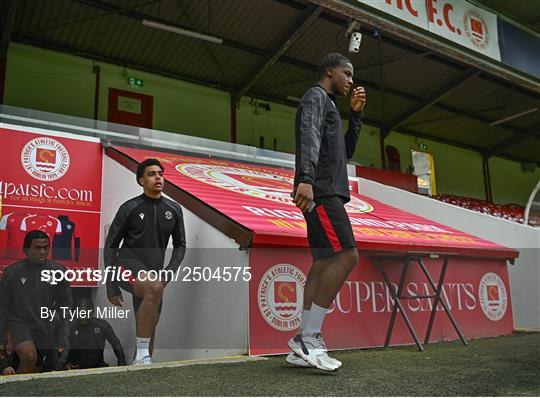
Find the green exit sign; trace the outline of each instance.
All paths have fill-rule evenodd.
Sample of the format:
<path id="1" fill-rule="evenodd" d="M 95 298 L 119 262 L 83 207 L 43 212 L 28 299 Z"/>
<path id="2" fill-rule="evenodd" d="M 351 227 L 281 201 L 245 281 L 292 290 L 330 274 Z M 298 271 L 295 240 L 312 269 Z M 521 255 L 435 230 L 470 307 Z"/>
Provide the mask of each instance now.
<path id="1" fill-rule="evenodd" d="M 130 86 L 143 87 L 143 80 L 135 77 L 128 77 L 128 83 Z"/>
<path id="2" fill-rule="evenodd" d="M 427 150 L 427 145 L 422 143 L 420 143 L 418 144 L 419 148 L 419 149 L 423 150 Z"/>

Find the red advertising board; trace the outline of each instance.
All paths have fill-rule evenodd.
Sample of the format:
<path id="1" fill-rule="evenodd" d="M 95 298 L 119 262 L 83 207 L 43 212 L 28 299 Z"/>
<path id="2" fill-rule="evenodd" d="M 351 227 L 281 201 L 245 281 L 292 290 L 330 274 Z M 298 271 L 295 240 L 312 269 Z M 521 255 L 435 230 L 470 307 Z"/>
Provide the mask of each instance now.
<path id="1" fill-rule="evenodd" d="M 288 352 L 287 341 L 296 333 L 301 321 L 303 287 L 311 264 L 311 257 L 308 250 L 302 249 L 268 248 L 252 248 L 249 254 L 252 276 L 249 287 L 249 336 L 250 355 L 276 354 Z M 511 334 L 513 330 L 513 317 L 509 281 L 505 260 L 458 258 L 450 258 L 442 294 L 466 338 L 475 338 Z M 325 320 L 322 331 L 329 349 L 341 349 L 383 346 L 392 309 L 394 304 L 389 291 L 376 268 L 368 257 L 361 254 L 359 263 L 350 275 L 330 308 Z M 403 300 L 407 314 L 422 341 L 425 334 L 434 299 Z M 405 285 L 407 295 L 430 295 L 434 294 L 419 267 L 411 266 Z M 453 340 L 459 338 L 439 304 L 430 341 Z M 402 318 L 398 314 L 390 345 L 415 344 Z M 400 269 L 399 260 L 391 261 L 385 260 L 385 266 L 391 280 L 397 283 Z M 436 279 L 441 271 L 441 260 L 427 259 L 426 264 L 432 276 Z"/>
<path id="2" fill-rule="evenodd" d="M 358 166 L 355 166 L 356 177 L 358 177 L 376 181 L 383 184 L 396 187 L 411 192 L 418 193 L 418 184 L 416 176 L 402 173 L 397 171 L 383 170 L 372 167 Z"/>
<path id="3" fill-rule="evenodd" d="M 353 180 L 351 184 L 351 200 L 346 206 L 361 256 L 360 262 L 351 274 L 333 303 L 323 329 L 329 348 L 336 349 L 383 346 L 390 316 L 394 304 L 389 291 L 367 252 L 372 251 L 423 251 L 452 253 L 442 294 L 465 335 L 470 338 L 507 334 L 514 331 L 506 260 L 518 256 L 516 251 L 395 208 L 356 193 L 358 188 Z M 148 158 L 157 158 L 165 165 L 165 179 L 256 233 L 248 256 L 252 274 L 249 284 L 249 317 L 250 355 L 281 353 L 287 352 L 287 341 L 297 330 L 301 321 L 303 289 L 311 262 L 311 256 L 307 247 L 304 218 L 289 197 L 293 183 L 293 170 L 247 163 L 174 154 L 131 148 L 115 148 L 138 162 Z M 420 335 L 425 334 L 433 299 L 413 299 L 404 301 L 411 320 Z M 411 266 L 405 286 L 409 296 L 434 294 L 420 269 Z M 431 336 L 432 341 L 455 339 L 457 335 L 440 307 Z M 391 344 L 409 344 L 413 341 L 402 319 L 398 316 Z M 385 266 L 391 281 L 399 281 L 400 259 L 385 259 Z M 442 267 L 440 259 L 427 259 L 425 263 L 433 277 L 437 280 Z"/>
<path id="4" fill-rule="evenodd" d="M 283 246 L 290 247 L 307 246 L 305 222 L 302 214 L 295 206 L 290 197 L 294 176 L 294 170 L 267 166 L 215 159 L 173 154 L 132 148 L 117 147 L 118 150 L 139 162 L 151 157 L 158 158 L 166 168 L 165 175 L 166 179 L 241 224 L 255 232 L 253 246 Z M 351 200 L 346 206 L 359 248 L 366 250 L 427 250 L 506 258 L 513 258 L 517 256 L 517 252 L 413 214 L 392 207 L 352 191 Z M 356 181 L 352 181 L 353 189 Z"/>
<path id="5" fill-rule="evenodd" d="M 99 237 L 101 202 L 102 148 L 98 139 L 51 132 L 44 130 L 1 124 L 0 129 L 0 146 L 1 150 L 0 169 L 0 194 L 1 198 L 0 231 L 0 273 L 7 266 L 25 257 L 22 248 L 24 236 L 29 231 L 37 229 L 44 231 L 49 236 L 51 243 L 50 258 L 72 269 L 97 269 L 99 256 Z M 91 286 L 85 281 L 74 281 L 71 286 Z"/>

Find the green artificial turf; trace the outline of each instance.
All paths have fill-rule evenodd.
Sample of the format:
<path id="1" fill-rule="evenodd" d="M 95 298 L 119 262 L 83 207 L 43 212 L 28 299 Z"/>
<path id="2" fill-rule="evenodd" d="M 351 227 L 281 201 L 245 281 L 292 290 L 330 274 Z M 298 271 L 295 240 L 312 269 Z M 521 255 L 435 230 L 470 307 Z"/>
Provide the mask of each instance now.
<path id="1" fill-rule="evenodd" d="M 177 368 L 152 369 L 130 372 L 52 379 L 13 382 L 0 385 L 0 396 L 56 395 L 71 396 L 124 396 L 195 395 L 218 396 L 244 395 L 257 396 L 264 395 L 369 396 L 456 396 L 540 396 L 540 333 L 522 333 L 513 336 L 474 340 L 466 348 L 458 342 L 430 344 L 422 354 L 413 347 L 346 351 L 332 354 L 343 362 L 343 366 L 338 372 L 328 373 L 313 369 L 294 368 L 286 363 L 283 357 L 272 357 L 267 361 L 258 361 L 224 364 L 197 365 Z"/>

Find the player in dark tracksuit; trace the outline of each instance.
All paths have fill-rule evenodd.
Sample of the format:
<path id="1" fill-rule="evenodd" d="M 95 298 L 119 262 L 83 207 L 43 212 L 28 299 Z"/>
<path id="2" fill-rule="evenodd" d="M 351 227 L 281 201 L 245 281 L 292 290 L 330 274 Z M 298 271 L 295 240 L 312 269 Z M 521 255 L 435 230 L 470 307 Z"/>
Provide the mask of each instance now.
<path id="1" fill-rule="evenodd" d="M 144 280 L 145 273 L 150 270 L 162 271 L 168 240 L 172 237 L 173 248 L 170 260 L 165 270 L 176 272 L 184 258 L 186 246 L 182 209 L 179 204 L 162 196 L 161 192 L 164 186 L 163 167 L 157 159 L 147 159 L 138 166 L 137 173 L 137 182 L 143 187 L 144 193 L 124 203 L 119 209 L 110 227 L 105 245 L 105 267 L 114 266 L 131 271 L 133 277 L 129 282 L 119 281 L 107 281 L 107 292 L 109 301 L 115 305 L 122 305 L 122 296 L 119 286 L 132 294 L 136 318 L 137 354 L 134 364 L 151 364 L 151 355 L 150 342 L 153 338 L 161 309 L 163 291 L 169 280 L 154 281 Z M 122 247 L 118 249 L 122 240 Z"/>
<path id="2" fill-rule="evenodd" d="M 29 231 L 24 240 L 24 248 L 27 258 L 11 265 L 5 269 L 0 282 L 0 332 L 7 331 L 11 336 L 14 349 L 18 356 L 20 362 L 16 373 L 34 373 L 38 358 L 43 358 L 42 371 L 58 370 L 63 369 L 69 345 L 69 320 L 63 316 L 62 307 L 70 308 L 72 303 L 70 286 L 69 282 L 63 280 L 54 285 L 42 280 L 41 273 L 45 270 L 66 270 L 62 265 L 47 260 L 50 248 L 49 238 L 42 230 Z M 53 323 L 49 317 L 42 317 L 42 308 L 51 311 L 56 311 L 57 319 Z M 66 353 L 58 356 L 57 338 Z"/>
<path id="3" fill-rule="evenodd" d="M 0 346 L 0 375 L 11 375 L 15 374 L 15 372 L 14 367 L 12 367 L 6 352 L 3 346 Z"/>
<path id="4" fill-rule="evenodd" d="M 293 198 L 297 207 L 302 210 L 307 226 L 307 233 L 313 259 L 313 264 L 308 275 L 304 291 L 304 307 L 301 332 L 289 341 L 290 348 L 303 359 L 302 363 L 295 363 L 303 366 L 310 365 L 328 371 L 337 370 L 342 363 L 329 357 L 321 333 L 322 324 L 327 311 L 350 272 L 359 260 L 351 224 L 344 206 L 350 199 L 347 171 L 347 160 L 351 158 L 355 150 L 361 125 L 366 97 L 363 87 L 352 88 L 353 67 L 350 60 L 336 52 L 323 57 L 319 66 L 319 82 L 306 91 L 299 105 L 296 116 L 295 136 L 296 140 L 295 176 Z M 352 90 L 350 103 L 351 113 L 347 134 L 343 134 L 341 118 L 336 101 L 336 96 L 345 96 Z M 295 357 L 290 355 L 286 361 L 294 363 Z"/>
<path id="5" fill-rule="evenodd" d="M 71 324 L 70 339 L 70 349 L 66 367 L 68 369 L 80 369 L 104 367 L 109 366 L 104 360 L 103 354 L 106 340 L 110 344 L 117 358 L 118 366 L 122 366 L 126 365 L 125 357 L 123 348 L 111 325 L 104 319 L 96 318 L 94 312 L 94 305 L 90 299 L 84 298 L 78 303 L 78 308 L 87 314 L 91 312 L 91 316 L 79 318 Z"/>

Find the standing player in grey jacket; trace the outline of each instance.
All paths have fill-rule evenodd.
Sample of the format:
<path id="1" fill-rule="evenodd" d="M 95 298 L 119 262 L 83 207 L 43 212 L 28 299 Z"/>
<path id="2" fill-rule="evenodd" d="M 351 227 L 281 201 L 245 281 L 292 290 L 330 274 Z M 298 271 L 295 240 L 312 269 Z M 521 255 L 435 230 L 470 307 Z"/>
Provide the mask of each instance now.
<path id="1" fill-rule="evenodd" d="M 151 363 L 152 345 L 162 306 L 163 291 L 170 279 L 153 281 L 147 278 L 149 271 L 162 271 L 169 239 L 172 237 L 173 248 L 170 260 L 165 270 L 172 274 L 177 271 L 185 255 L 186 244 L 182 209 L 179 204 L 162 196 L 162 190 L 164 186 L 163 167 L 157 159 L 147 159 L 138 166 L 136 174 L 137 181 L 143 188 L 143 194 L 127 201 L 119 209 L 110 227 L 105 244 L 105 267 L 113 266 L 130 271 L 132 276 L 129 281 L 107 281 L 107 294 L 110 302 L 118 306 L 122 305 L 123 298 L 119 287 L 132 294 L 133 303 L 136 320 L 137 352 L 134 364 L 142 365 Z"/>
<path id="2" fill-rule="evenodd" d="M 307 278 L 304 293 L 304 308 L 300 333 L 289 341 L 289 347 L 295 352 L 287 357 L 288 362 L 302 366 L 310 365 L 326 371 L 338 370 L 342 362 L 328 356 L 327 349 L 321 334 L 321 327 L 328 309 L 347 277 L 359 260 L 351 224 L 344 206 L 350 199 L 347 171 L 347 160 L 352 158 L 358 139 L 366 97 L 364 89 L 360 87 L 353 89 L 353 66 L 350 60 L 338 53 L 331 53 L 322 58 L 319 67 L 319 82 L 307 91 L 301 101 L 296 116 L 296 170 L 293 196 L 295 205 L 302 210 L 307 226 L 308 239 L 314 261 Z M 336 103 L 336 96 L 345 96 L 352 90 L 350 103 L 351 113 L 347 134 L 343 134 L 342 122 Z"/>

